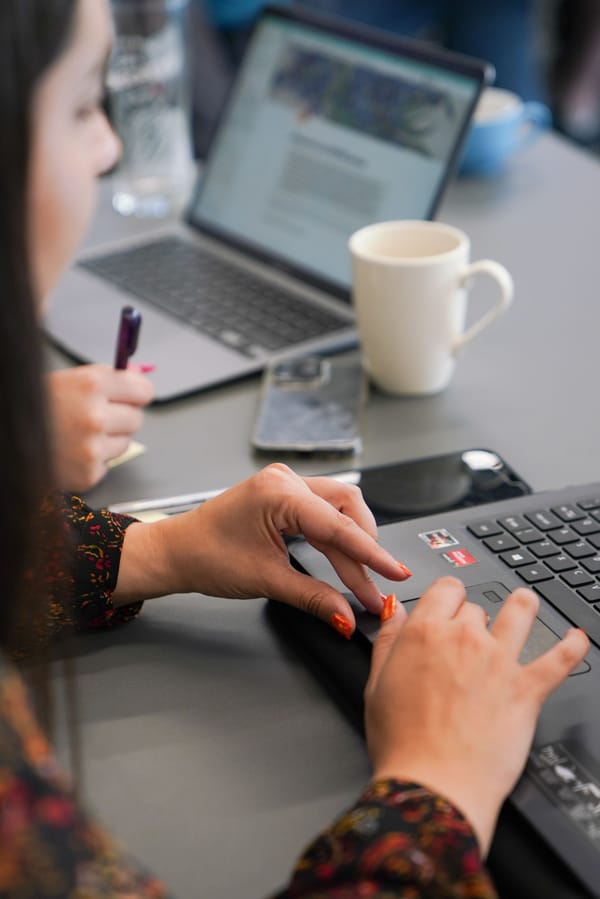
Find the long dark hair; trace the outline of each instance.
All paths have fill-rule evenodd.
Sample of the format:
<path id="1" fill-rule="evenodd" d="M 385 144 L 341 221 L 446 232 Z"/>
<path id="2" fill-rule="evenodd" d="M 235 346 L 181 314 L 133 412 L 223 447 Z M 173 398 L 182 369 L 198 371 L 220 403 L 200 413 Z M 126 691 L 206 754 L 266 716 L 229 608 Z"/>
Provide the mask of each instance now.
<path id="1" fill-rule="evenodd" d="M 1 0 L 0 5 L 0 173 L 0 467 L 2 482 L 0 489 L 0 649 L 17 650 L 23 623 L 34 618 L 41 610 L 32 606 L 44 600 L 33 587 L 42 549 L 37 538 L 36 520 L 52 483 L 50 452 L 42 376 L 42 350 L 29 256 L 27 206 L 34 94 L 41 76 L 59 55 L 74 26 L 77 0 Z"/>

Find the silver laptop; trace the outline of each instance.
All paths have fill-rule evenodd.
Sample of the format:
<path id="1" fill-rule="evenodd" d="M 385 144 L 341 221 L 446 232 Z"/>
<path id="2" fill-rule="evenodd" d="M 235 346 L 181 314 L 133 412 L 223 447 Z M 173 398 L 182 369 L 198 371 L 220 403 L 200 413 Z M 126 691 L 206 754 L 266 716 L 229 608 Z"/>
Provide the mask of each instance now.
<path id="1" fill-rule="evenodd" d="M 453 170 L 482 87 L 494 74 L 486 64 L 358 26 L 297 11 L 267 8 L 259 19 L 208 154 L 206 166 L 184 222 L 139 240 L 104 247 L 76 263 L 52 298 L 45 325 L 48 335 L 63 349 L 80 361 L 112 362 L 121 306 L 134 304 L 143 314 L 140 357 L 157 365 L 153 378 L 157 401 L 164 401 L 259 371 L 269 362 L 297 353 L 336 351 L 357 341 L 350 304 L 350 260 L 346 242 L 354 230 L 373 221 L 402 218 L 432 219 Z"/>

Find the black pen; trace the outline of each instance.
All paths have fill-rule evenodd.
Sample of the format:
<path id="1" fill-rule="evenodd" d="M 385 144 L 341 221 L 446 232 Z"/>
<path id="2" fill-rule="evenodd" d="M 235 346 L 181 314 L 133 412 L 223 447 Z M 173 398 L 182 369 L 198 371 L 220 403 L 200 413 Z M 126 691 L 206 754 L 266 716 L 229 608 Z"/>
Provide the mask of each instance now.
<path id="1" fill-rule="evenodd" d="M 120 370 L 127 368 L 128 361 L 135 351 L 137 347 L 142 319 L 141 314 L 138 310 L 130 306 L 126 306 L 122 308 L 117 340 L 114 368 Z"/>

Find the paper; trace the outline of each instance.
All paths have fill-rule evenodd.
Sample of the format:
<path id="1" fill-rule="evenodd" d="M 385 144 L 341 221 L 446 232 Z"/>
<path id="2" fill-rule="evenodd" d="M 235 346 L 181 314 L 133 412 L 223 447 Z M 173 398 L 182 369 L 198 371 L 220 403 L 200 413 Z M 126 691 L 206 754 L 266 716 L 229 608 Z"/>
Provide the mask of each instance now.
<path id="1" fill-rule="evenodd" d="M 139 442 L 134 440 L 132 440 L 125 452 L 111 460 L 107 464 L 108 469 L 113 468 L 130 461 L 138 457 L 146 452 L 146 446 Z"/>
<path id="2" fill-rule="evenodd" d="M 158 510 L 147 510 L 138 513 L 134 515 L 139 521 L 146 523 L 150 523 L 162 520 L 169 517 L 168 513 Z"/>

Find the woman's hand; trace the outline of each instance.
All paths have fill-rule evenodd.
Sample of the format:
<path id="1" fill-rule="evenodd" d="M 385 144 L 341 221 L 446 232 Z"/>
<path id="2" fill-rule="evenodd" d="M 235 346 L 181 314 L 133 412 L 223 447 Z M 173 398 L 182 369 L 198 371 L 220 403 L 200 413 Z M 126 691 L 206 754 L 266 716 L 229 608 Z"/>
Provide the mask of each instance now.
<path id="1" fill-rule="evenodd" d="M 384 623 L 374 646 L 371 672 L 365 695 L 368 746 L 375 778 L 391 777 L 420 783 L 451 801 L 471 821 L 483 854 L 487 853 L 500 806 L 521 775 L 532 740 L 542 703 L 584 657 L 590 644 L 582 630 L 571 630 L 547 652 L 525 666 L 518 662 L 540 604 L 535 594 L 527 589 L 516 589 L 507 600 L 488 632 L 486 614 L 479 606 L 467 602 L 463 583 L 449 576 L 435 582 L 421 598 L 408 618 L 402 607 Z"/>
<path id="2" fill-rule="evenodd" d="M 58 486 L 75 493 L 89 490 L 106 474 L 108 462 L 125 452 L 133 435 L 141 428 L 143 421 L 142 409 L 153 398 L 153 388 L 149 379 L 134 371 L 117 371 L 106 365 L 87 365 L 51 372 L 46 379 L 51 415 L 54 461 Z"/>
<path id="3" fill-rule="evenodd" d="M 303 534 L 310 543 L 326 555 L 342 580 L 367 609 L 379 615 L 382 604 L 379 590 L 367 572 L 367 567 L 389 579 L 403 580 L 411 573 L 377 544 L 375 523 L 357 488 L 329 478 L 301 478 L 284 465 L 275 464 L 192 511 L 161 522 L 131 525 L 126 533 L 115 600 L 119 603 L 175 592 L 195 592 L 237 598 L 267 597 L 283 601 L 309 612 L 330 623 L 348 637 L 354 628 L 354 616 L 347 599 L 329 585 L 296 571 L 290 564 L 284 538 Z"/>

